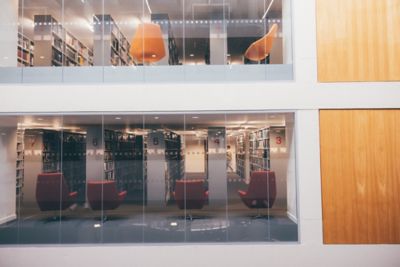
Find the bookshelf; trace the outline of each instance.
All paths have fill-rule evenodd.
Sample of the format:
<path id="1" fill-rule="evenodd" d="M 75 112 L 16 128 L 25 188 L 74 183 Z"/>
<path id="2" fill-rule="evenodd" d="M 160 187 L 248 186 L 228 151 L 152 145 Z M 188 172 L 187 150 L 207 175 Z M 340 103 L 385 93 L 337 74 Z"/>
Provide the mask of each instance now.
<path id="1" fill-rule="evenodd" d="M 93 19 L 94 29 L 94 64 L 101 66 L 103 65 L 108 66 L 128 66 L 133 64 L 132 58 L 129 53 L 130 48 L 130 44 L 128 40 L 115 22 L 111 15 L 105 14 L 103 15 L 94 15 Z"/>
<path id="2" fill-rule="evenodd" d="M 60 132 L 48 130 L 43 130 L 43 137 L 42 142 L 43 146 L 42 155 L 42 173 L 46 173 L 59 172 L 61 171 L 61 139 Z"/>
<path id="3" fill-rule="evenodd" d="M 18 140 L 23 140 L 23 144 L 19 145 L 17 140 L 17 154 L 20 148 L 23 149 L 24 167 L 24 199 L 28 203 L 34 203 L 35 199 L 35 192 L 37 177 L 39 173 L 45 173 L 62 172 L 70 191 L 78 191 L 77 203 L 85 203 L 86 193 L 86 134 L 70 132 L 63 132 L 55 130 L 43 129 L 24 129 L 23 136 Z"/>
<path id="4" fill-rule="evenodd" d="M 265 128 L 258 130 L 249 134 L 249 151 L 250 171 L 266 170 L 270 170 L 270 132 L 269 128 Z"/>
<path id="5" fill-rule="evenodd" d="M 16 195 L 17 199 L 22 200 L 23 196 L 24 177 L 24 158 L 25 160 L 24 151 L 24 130 L 22 129 L 18 129 L 17 132 L 17 145 L 16 152 L 17 150 L 16 167 Z"/>
<path id="6" fill-rule="evenodd" d="M 77 203 L 85 203 L 86 187 L 86 135 L 78 133 L 73 133 L 63 132 L 62 135 L 63 139 L 62 156 L 62 171 L 70 190 L 78 192 Z"/>
<path id="7" fill-rule="evenodd" d="M 105 149 L 104 154 L 104 176 L 106 180 L 115 180 L 119 190 L 136 191 L 143 191 L 143 136 L 117 131 L 105 129 L 104 134 Z"/>
<path id="8" fill-rule="evenodd" d="M 164 13 L 156 14 L 152 13 L 154 14 L 151 14 L 151 21 L 154 23 L 159 24 L 161 28 L 163 33 L 168 33 L 168 64 L 171 65 L 180 65 L 179 58 L 179 53 L 178 48 L 176 43 L 176 39 L 173 32 L 168 14 L 162 14 Z"/>
<path id="9" fill-rule="evenodd" d="M 246 165 L 246 144 L 245 135 L 241 135 L 237 137 L 236 142 L 236 174 L 242 178 L 246 178 L 246 174 L 247 170 Z"/>
<path id="10" fill-rule="evenodd" d="M 18 32 L 18 42 L 17 53 L 18 67 L 32 67 L 34 64 L 34 51 L 35 45 L 34 47 L 34 42 L 24 35 L 22 33 Z"/>
<path id="11" fill-rule="evenodd" d="M 35 65 L 38 66 L 93 66 L 93 52 L 85 45 L 64 28 L 55 18 L 50 15 L 34 15 L 34 30 L 35 52 L 36 56 Z"/>
<path id="12" fill-rule="evenodd" d="M 166 171 L 166 184 L 167 188 L 166 192 L 168 196 L 167 198 L 169 199 L 169 195 L 175 190 L 175 184 L 176 180 L 181 180 L 184 176 L 184 160 L 183 145 L 181 140 L 181 136 L 173 132 L 169 131 L 165 131 L 164 134 L 165 149 Z"/>

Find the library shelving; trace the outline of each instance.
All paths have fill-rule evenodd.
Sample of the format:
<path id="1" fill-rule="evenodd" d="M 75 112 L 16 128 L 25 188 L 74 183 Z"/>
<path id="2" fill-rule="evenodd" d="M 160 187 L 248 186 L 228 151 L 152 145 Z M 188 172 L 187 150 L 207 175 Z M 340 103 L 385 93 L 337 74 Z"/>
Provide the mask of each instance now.
<path id="1" fill-rule="evenodd" d="M 24 130 L 22 129 L 18 129 L 17 132 L 17 148 L 16 171 L 16 196 L 20 201 L 23 197 L 23 189 L 22 191 L 24 184 Z"/>
<path id="2" fill-rule="evenodd" d="M 18 66 L 20 67 L 24 66 L 25 67 L 32 67 L 34 64 L 34 48 L 35 50 L 34 42 L 24 35 L 22 33 L 18 32 L 18 43 L 17 54 Z"/>
<path id="3" fill-rule="evenodd" d="M 170 21 L 168 14 L 151 14 L 151 20 L 152 22 L 160 25 L 164 33 L 168 33 L 168 55 L 169 53 L 168 64 L 171 65 L 178 65 L 180 64 L 179 59 L 179 52 L 174 35 Z"/>
<path id="4" fill-rule="evenodd" d="M 249 153 L 250 167 L 250 171 L 265 170 L 270 170 L 270 135 L 269 128 L 263 128 L 249 134 Z"/>
<path id="5" fill-rule="evenodd" d="M 94 32 L 94 49 L 93 47 L 94 55 L 94 65 L 117 66 L 128 66 L 133 64 L 133 62 L 129 52 L 130 48 L 130 44 L 128 40 L 115 22 L 111 15 L 107 14 L 102 15 L 98 14 L 93 16 Z"/>
<path id="6" fill-rule="evenodd" d="M 104 132 L 104 179 L 107 180 L 115 180 L 115 167 L 114 154 L 116 143 L 116 137 L 114 131 L 105 129 Z"/>
<path id="7" fill-rule="evenodd" d="M 55 18 L 50 15 L 34 15 L 34 36 L 36 60 L 35 61 L 35 66 L 93 66 L 93 51 L 85 45 L 64 28 Z"/>
<path id="8" fill-rule="evenodd" d="M 77 203 L 85 203 L 86 187 L 86 134 L 80 133 L 70 132 L 46 129 L 24 129 L 22 138 L 24 141 L 22 147 L 24 150 L 24 179 L 28 186 L 24 190 L 27 194 L 27 202 L 34 202 L 35 194 L 35 182 L 39 173 L 45 173 L 62 172 L 70 191 L 78 191 Z M 25 192 L 24 197 L 25 200 Z"/>
<path id="9" fill-rule="evenodd" d="M 104 176 L 106 180 L 115 180 L 119 190 L 136 191 L 143 191 L 143 136 L 124 132 L 105 129 L 104 134 L 105 151 L 104 152 Z"/>
<path id="10" fill-rule="evenodd" d="M 43 146 L 42 155 L 42 172 L 44 173 L 61 172 L 61 139 L 60 132 L 56 131 L 48 130 L 43 130 L 43 137 L 42 142 Z"/>
<path id="11" fill-rule="evenodd" d="M 165 151 L 165 158 L 167 167 L 166 171 L 167 191 L 166 189 L 167 194 L 175 190 L 175 184 L 176 180 L 180 180 L 184 175 L 184 156 L 183 147 L 181 139 L 181 136 L 173 132 L 169 131 L 164 131 Z"/>
<path id="12" fill-rule="evenodd" d="M 244 178 L 246 177 L 246 148 L 245 135 L 241 134 L 243 135 L 238 136 L 236 140 L 236 172 L 239 177 Z"/>
<path id="13" fill-rule="evenodd" d="M 78 192 L 78 203 L 85 203 L 86 187 L 86 135 L 78 133 L 63 132 L 62 135 L 63 139 L 62 154 L 62 171 L 70 190 Z"/>

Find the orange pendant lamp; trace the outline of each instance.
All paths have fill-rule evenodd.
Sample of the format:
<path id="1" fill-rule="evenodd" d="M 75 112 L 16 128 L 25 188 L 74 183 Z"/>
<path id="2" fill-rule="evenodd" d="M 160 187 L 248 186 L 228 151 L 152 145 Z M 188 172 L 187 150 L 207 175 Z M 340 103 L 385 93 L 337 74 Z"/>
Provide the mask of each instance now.
<path id="1" fill-rule="evenodd" d="M 277 24 L 273 24 L 269 32 L 263 37 L 256 41 L 252 43 L 246 51 L 244 55 L 247 59 L 249 59 L 253 61 L 260 61 L 266 58 L 270 53 L 271 52 L 274 41 L 277 36 L 278 26 Z"/>
<path id="2" fill-rule="evenodd" d="M 133 39 L 131 43 L 130 53 L 135 62 L 140 64 L 147 63 L 152 63 L 160 61 L 166 55 L 164 42 L 161 30 L 160 25 L 152 23 L 143 23 L 139 24 Z"/>

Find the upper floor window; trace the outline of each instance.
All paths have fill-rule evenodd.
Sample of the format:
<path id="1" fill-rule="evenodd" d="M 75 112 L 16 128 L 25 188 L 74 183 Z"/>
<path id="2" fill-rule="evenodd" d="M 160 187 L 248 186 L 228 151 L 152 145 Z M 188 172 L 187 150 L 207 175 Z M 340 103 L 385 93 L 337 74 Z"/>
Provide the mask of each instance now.
<path id="1" fill-rule="evenodd" d="M 10 12 L 10 16 L 0 19 L 8 37 L 0 61 L 1 70 L 0 81 L 7 82 L 88 82 L 181 81 L 224 80 L 292 80 L 291 13 L 289 0 L 217 0 L 213 1 L 195 0 L 117 0 L 19 0 L 19 6 L 9 2 L 0 4 Z"/>

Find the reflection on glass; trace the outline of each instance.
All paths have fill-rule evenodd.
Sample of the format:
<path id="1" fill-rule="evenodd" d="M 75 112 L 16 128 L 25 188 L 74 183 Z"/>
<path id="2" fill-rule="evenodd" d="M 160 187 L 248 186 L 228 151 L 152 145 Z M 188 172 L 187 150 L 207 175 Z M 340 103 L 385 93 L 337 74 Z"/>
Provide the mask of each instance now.
<path id="1" fill-rule="evenodd" d="M 19 2 L 20 26 L 18 32 L 18 66 L 119 66 L 142 65 L 160 66 L 167 65 L 231 65 L 254 64 L 291 64 L 291 53 L 290 0 L 253 0 L 249 1 L 221 0 L 206 3 L 199 0 L 184 0 L 178 7 L 174 1 L 120 0 L 117 6 L 113 0 L 90 0 L 53 1 L 47 0 L 27 0 Z M 266 35 L 273 30 L 268 38 Z"/>
<path id="2" fill-rule="evenodd" d="M 189 114 L 108 115 L 24 116 L 0 116 L 0 181 L 3 192 L 0 199 L 0 244 L 12 244 L 141 243 L 182 242 L 248 242 L 297 241 L 297 225 L 294 132 L 294 113 L 238 113 L 218 114 L 195 113 Z"/>

